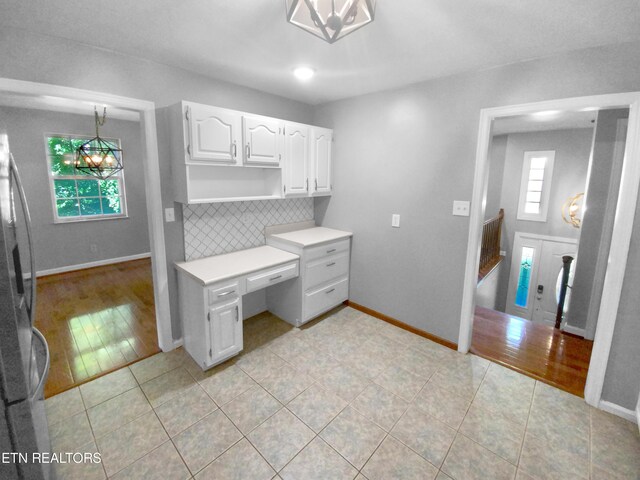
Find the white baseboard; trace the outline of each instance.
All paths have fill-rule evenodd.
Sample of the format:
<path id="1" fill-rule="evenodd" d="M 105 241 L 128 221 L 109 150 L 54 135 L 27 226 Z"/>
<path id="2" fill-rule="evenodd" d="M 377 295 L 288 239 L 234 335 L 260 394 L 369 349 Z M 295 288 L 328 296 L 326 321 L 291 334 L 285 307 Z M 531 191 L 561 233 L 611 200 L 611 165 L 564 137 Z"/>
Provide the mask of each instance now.
<path id="1" fill-rule="evenodd" d="M 145 253 L 121 257 L 108 259 L 63 267 L 39 271 L 37 271 L 37 277 L 69 272 L 79 270 L 101 266 L 119 263 L 151 257 L 150 251 Z M 29 278 L 31 275 L 25 275 L 25 278 Z"/>
<path id="2" fill-rule="evenodd" d="M 581 337 L 585 337 L 585 329 L 576 327 L 569 325 L 565 325 L 562 330 L 565 332 L 576 335 Z"/>
<path id="3" fill-rule="evenodd" d="M 176 349 L 182 346 L 183 346 L 183 339 L 181 336 L 181 338 L 173 340 L 173 349 Z"/>
<path id="4" fill-rule="evenodd" d="M 620 417 L 625 419 L 635 424 L 639 422 L 635 411 L 625 408 L 611 402 L 601 400 L 598 407 L 602 410 Z"/>

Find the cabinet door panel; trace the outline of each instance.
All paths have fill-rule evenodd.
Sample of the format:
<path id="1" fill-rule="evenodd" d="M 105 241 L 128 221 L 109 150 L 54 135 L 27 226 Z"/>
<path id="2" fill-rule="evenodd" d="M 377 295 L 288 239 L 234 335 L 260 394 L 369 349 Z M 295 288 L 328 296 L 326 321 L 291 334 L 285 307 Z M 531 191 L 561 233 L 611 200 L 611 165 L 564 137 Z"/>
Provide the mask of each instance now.
<path id="1" fill-rule="evenodd" d="M 332 157 L 331 153 L 332 141 L 332 131 L 327 129 L 314 128 L 312 142 L 312 158 L 314 179 L 314 183 L 312 192 L 315 194 L 327 194 L 331 193 L 332 185 Z"/>
<path id="2" fill-rule="evenodd" d="M 238 352 L 242 349 L 242 326 L 241 315 L 239 309 L 239 299 L 237 298 L 233 301 L 210 310 L 211 360 L 213 362 L 230 356 Z"/>
<path id="3" fill-rule="evenodd" d="M 211 107 L 192 105 L 188 105 L 188 109 L 190 140 L 189 151 L 190 159 L 196 161 L 205 161 L 213 163 L 234 164 L 238 162 L 238 146 L 240 135 L 240 117 L 237 113 Z"/>
<path id="4" fill-rule="evenodd" d="M 246 164 L 255 164 L 279 166 L 281 154 L 280 147 L 280 140 L 281 124 L 278 120 L 259 117 L 244 116 L 243 121 L 244 127 L 243 131 L 244 135 L 245 150 L 244 152 Z"/>
<path id="5" fill-rule="evenodd" d="M 309 146 L 309 131 L 308 127 L 295 125 L 291 124 L 287 124 L 285 128 L 285 176 L 286 196 L 308 194 L 308 168 Z"/>

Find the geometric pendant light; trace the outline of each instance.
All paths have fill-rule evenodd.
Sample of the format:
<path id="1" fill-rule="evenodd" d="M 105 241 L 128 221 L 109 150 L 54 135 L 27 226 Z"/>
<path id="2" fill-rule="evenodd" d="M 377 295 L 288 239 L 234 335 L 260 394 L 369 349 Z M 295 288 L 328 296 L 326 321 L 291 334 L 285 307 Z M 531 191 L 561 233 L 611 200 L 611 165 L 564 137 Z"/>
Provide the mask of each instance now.
<path id="1" fill-rule="evenodd" d="M 76 151 L 76 156 L 74 165 L 76 170 L 84 174 L 94 176 L 101 179 L 106 179 L 123 169 L 122 151 L 115 143 L 103 140 L 99 135 L 99 127 L 104 125 L 106 118 L 106 106 L 104 109 L 103 115 L 101 120 L 99 119 L 96 106 L 94 108 L 94 114 L 96 133 L 95 137 L 79 146 Z"/>
<path id="2" fill-rule="evenodd" d="M 375 0 L 285 0 L 286 4 L 287 21 L 326 41 L 331 44 L 374 20 L 375 8 Z"/>

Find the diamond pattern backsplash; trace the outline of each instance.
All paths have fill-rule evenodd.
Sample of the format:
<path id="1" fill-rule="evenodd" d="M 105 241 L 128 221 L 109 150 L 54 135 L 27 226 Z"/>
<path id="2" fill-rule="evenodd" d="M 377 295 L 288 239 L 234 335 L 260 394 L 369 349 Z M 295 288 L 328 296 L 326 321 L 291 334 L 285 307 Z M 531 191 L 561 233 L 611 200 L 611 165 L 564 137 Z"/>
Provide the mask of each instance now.
<path id="1" fill-rule="evenodd" d="M 265 245 L 264 227 L 269 226 L 314 220 L 314 209 L 313 198 L 297 198 L 295 199 L 263 200 L 258 201 L 232 202 L 183 206 L 185 255 L 187 261 L 209 256 Z"/>

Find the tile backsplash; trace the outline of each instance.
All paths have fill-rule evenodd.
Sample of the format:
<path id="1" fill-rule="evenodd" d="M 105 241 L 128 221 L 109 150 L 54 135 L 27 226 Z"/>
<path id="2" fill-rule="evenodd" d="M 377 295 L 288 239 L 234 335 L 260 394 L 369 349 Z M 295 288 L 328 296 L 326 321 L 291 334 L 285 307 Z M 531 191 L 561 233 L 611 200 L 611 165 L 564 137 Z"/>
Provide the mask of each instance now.
<path id="1" fill-rule="evenodd" d="M 264 227 L 313 220 L 314 216 L 314 207 L 313 198 L 297 198 L 293 199 L 265 200 L 241 202 L 232 202 L 183 206 L 185 254 L 186 260 L 190 260 L 265 245 Z"/>

